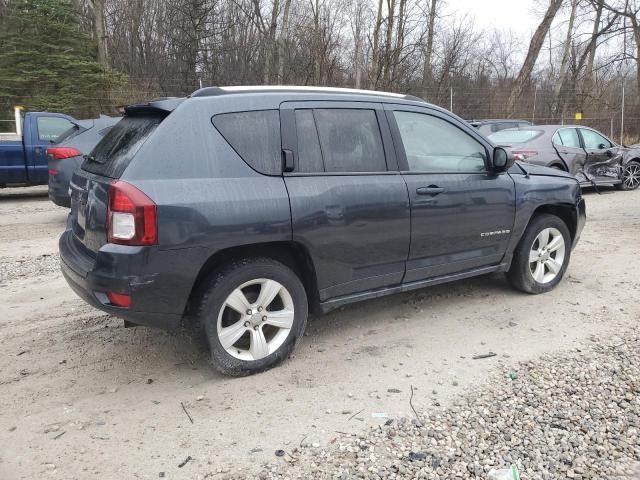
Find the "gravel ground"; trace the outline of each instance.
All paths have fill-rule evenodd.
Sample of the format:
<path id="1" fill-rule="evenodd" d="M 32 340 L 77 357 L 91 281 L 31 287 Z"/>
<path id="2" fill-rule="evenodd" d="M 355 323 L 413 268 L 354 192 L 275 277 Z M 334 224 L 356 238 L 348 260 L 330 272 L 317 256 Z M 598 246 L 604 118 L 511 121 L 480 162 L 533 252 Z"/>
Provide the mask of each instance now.
<path id="1" fill-rule="evenodd" d="M 147 328 L 124 328 L 121 320 L 89 307 L 70 290 L 58 269 L 58 241 L 69 212 L 49 202 L 45 188 L 0 189 L 0 480 L 65 479 L 208 479 L 274 477 L 310 479 L 357 478 L 360 473 L 399 478 L 416 478 L 421 468 L 427 478 L 489 478 L 485 468 L 519 464 L 523 480 L 544 478 L 563 479 L 572 475 L 601 480 L 616 478 L 610 467 L 627 471 L 638 456 L 637 382 L 638 355 L 640 278 L 637 243 L 640 226 L 640 192 L 586 192 L 588 221 L 564 281 L 554 291 L 542 296 L 524 295 L 509 288 L 502 275 L 490 275 L 352 305 L 311 321 L 294 357 L 276 369 L 248 378 L 224 378 L 209 367 L 207 357 L 185 337 Z M 409 402 L 413 386 L 412 404 L 425 426 L 420 427 Z M 474 361 L 473 356 L 490 352 L 497 356 Z"/>
<path id="2" fill-rule="evenodd" d="M 43 254 L 33 258 L 22 258 L 16 259 L 0 257 L 0 285 L 8 280 L 16 279 L 22 277 L 35 277 L 50 274 L 59 270 L 60 266 L 59 261 L 59 257 L 56 252 L 51 254 Z"/>
<path id="3" fill-rule="evenodd" d="M 639 430 L 640 426 L 640 340 L 638 328 L 623 335 L 602 341 L 592 336 L 592 344 L 578 347 L 575 351 L 521 363 L 514 368 L 504 368 L 482 388 L 471 390 L 451 407 L 439 413 L 425 413 L 393 420 L 362 435 L 343 435 L 328 449 L 296 447 L 284 453 L 282 461 L 268 465 L 257 477 L 265 479 L 304 478 L 374 479 L 387 478 L 418 478 L 422 479 L 465 478 L 487 479 L 490 470 L 508 468 L 512 463 L 517 466 L 523 479 L 608 479 L 636 475 L 640 453 Z"/>

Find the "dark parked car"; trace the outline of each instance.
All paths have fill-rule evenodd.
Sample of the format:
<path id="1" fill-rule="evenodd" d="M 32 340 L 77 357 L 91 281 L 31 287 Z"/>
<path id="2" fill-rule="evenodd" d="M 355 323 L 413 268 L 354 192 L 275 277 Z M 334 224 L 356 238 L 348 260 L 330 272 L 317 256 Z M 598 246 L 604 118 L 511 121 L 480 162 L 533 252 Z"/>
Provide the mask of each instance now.
<path id="1" fill-rule="evenodd" d="M 70 286 L 87 302 L 130 323 L 173 329 L 185 324 L 204 330 L 214 366 L 226 374 L 243 375 L 268 369 L 289 356 L 305 330 L 308 310 L 325 312 L 349 303 L 493 272 L 505 272 L 516 289 L 535 294 L 549 291 L 561 281 L 585 221 L 585 208 L 578 182 L 567 173 L 541 167 L 515 165 L 504 149 L 495 147 L 462 119 L 414 97 L 354 90 L 302 88 L 233 87 L 200 89 L 187 99 L 172 99 L 127 107 L 124 119 L 112 128 L 73 176 L 71 211 L 67 228 L 59 242 L 62 272 Z"/>
<path id="2" fill-rule="evenodd" d="M 591 128 L 580 126 L 544 125 L 546 126 L 532 126 L 500 131 L 489 136 L 490 141 L 498 145 L 509 147 L 517 160 L 567 171 L 576 177 L 582 185 L 612 184 L 622 190 L 632 190 L 640 187 L 640 148 L 620 146 L 601 133 Z"/>
<path id="3" fill-rule="evenodd" d="M 81 120 L 77 121 L 79 128 L 70 130 L 65 137 L 61 138 L 56 144 L 47 148 L 48 157 L 48 171 L 49 175 L 48 188 L 49 197 L 55 204 L 65 207 L 70 207 L 70 199 L 69 186 L 73 172 L 79 168 L 84 159 L 83 156 L 89 153 L 109 130 L 114 125 L 119 121 L 120 117 L 99 116 L 99 118 L 90 120 Z"/>
<path id="4" fill-rule="evenodd" d="M 504 119 L 486 119 L 484 120 L 470 120 L 469 123 L 485 136 L 488 136 L 496 132 L 507 129 L 530 126 L 530 122 L 524 120 Z"/>

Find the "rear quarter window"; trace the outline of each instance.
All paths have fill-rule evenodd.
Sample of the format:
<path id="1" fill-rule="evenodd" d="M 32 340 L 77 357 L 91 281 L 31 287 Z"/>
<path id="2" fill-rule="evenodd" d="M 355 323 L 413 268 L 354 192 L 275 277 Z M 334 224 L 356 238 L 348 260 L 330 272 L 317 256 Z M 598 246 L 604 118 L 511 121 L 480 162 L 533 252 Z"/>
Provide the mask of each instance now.
<path id="1" fill-rule="evenodd" d="M 80 168 L 88 172 L 112 178 L 119 178 L 130 163 L 140 148 L 162 121 L 164 117 L 160 115 L 140 116 L 126 117 L 111 128 L 93 150 Z"/>
<path id="2" fill-rule="evenodd" d="M 282 171 L 280 127 L 279 110 L 263 110 L 261 111 L 251 111 L 220 114 L 213 117 L 212 122 L 214 126 L 242 159 L 254 169 L 260 173 L 268 175 L 280 175 Z"/>

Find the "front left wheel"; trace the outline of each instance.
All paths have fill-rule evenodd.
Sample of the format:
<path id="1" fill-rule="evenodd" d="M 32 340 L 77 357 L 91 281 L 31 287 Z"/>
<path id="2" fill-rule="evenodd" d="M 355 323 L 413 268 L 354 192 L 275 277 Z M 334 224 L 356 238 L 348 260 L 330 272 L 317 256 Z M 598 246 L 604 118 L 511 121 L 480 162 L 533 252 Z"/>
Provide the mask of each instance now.
<path id="1" fill-rule="evenodd" d="M 569 263 L 571 252 L 571 237 L 567 226 L 564 221 L 555 215 L 547 214 L 539 214 L 532 219 L 515 251 L 510 270 L 507 275 L 513 286 L 522 291 L 533 294 L 545 293 L 555 288 L 562 279 Z"/>
<path id="2" fill-rule="evenodd" d="M 217 271 L 205 281 L 198 310 L 198 320 L 204 327 L 211 355 L 211 362 L 216 369 L 225 374 L 235 376 L 243 376 L 264 371 L 279 364 L 291 354 L 304 332 L 308 314 L 307 296 L 304 287 L 295 272 L 280 262 L 267 258 L 247 258 L 234 261 Z"/>

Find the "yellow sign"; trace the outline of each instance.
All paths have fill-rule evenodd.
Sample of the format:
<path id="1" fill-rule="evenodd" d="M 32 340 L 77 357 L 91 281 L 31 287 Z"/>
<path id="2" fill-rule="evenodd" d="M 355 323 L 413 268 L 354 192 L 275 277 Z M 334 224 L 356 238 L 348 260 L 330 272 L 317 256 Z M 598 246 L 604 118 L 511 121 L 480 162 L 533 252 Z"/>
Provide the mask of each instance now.
<path id="1" fill-rule="evenodd" d="M 582 112 L 576 112 L 575 115 L 575 120 L 578 121 L 582 120 Z"/>

